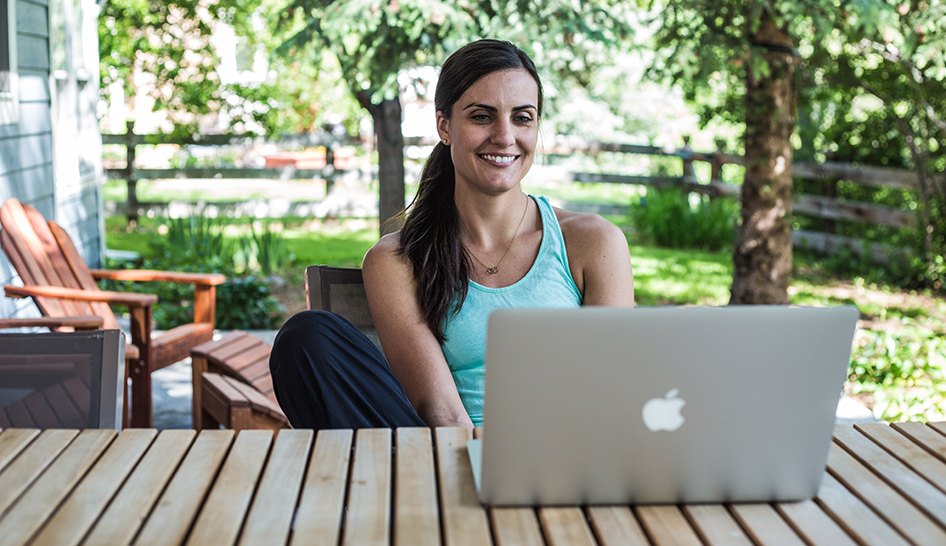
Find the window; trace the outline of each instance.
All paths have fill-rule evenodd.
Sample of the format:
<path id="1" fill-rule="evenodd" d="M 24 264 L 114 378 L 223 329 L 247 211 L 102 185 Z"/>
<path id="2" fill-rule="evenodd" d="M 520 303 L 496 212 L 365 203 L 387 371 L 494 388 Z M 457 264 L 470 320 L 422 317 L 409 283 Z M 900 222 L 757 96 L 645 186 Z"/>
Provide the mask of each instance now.
<path id="1" fill-rule="evenodd" d="M 18 122 L 18 101 L 17 94 L 18 90 L 17 69 L 15 0 L 0 0 L 0 124 L 14 124 Z"/>

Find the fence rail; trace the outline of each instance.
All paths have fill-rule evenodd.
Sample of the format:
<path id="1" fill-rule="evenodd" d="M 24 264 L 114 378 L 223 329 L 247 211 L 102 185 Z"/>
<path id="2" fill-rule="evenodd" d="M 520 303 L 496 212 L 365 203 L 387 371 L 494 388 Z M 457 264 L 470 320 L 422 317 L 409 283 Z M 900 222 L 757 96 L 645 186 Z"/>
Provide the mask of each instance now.
<path id="1" fill-rule="evenodd" d="M 325 135 L 292 135 L 279 138 L 277 142 L 286 146 L 324 146 L 326 150 L 326 166 L 321 169 L 297 169 L 291 166 L 276 168 L 241 168 L 185 167 L 173 169 L 140 169 L 135 166 L 136 146 L 163 144 L 218 146 L 274 142 L 253 136 L 231 135 L 200 135 L 184 138 L 163 134 L 140 135 L 133 132 L 133 125 L 129 123 L 126 135 L 103 135 L 103 143 L 126 146 L 126 168 L 105 170 L 109 178 L 127 180 L 128 198 L 126 213 L 131 221 L 136 220 L 140 204 L 136 197 L 135 185 L 138 180 L 182 178 L 222 179 L 324 179 L 330 184 L 334 177 L 346 172 L 334 166 L 334 151 L 338 146 L 362 144 L 355 139 Z M 676 158 L 681 162 L 681 174 L 677 176 L 626 175 L 611 173 L 568 172 L 562 174 L 561 181 L 644 185 L 650 187 L 678 187 L 715 198 L 740 198 L 740 187 L 724 183 L 722 173 L 725 165 L 744 165 L 744 157 L 719 150 L 701 153 L 691 149 L 687 137 L 682 148 L 671 149 L 654 146 L 586 141 L 576 137 L 556 136 L 538 150 L 549 155 L 569 155 L 577 153 L 594 155 L 606 152 Z M 921 227 L 918 213 L 869 203 L 842 201 L 830 195 L 797 194 L 794 198 L 793 213 L 826 220 L 823 232 L 796 230 L 793 234 L 794 245 L 829 253 L 845 248 L 879 262 L 885 262 L 903 253 L 903 249 L 841 236 L 834 233 L 834 220 L 849 221 L 901 228 Z M 921 191 L 918 173 L 908 170 L 847 164 L 836 162 L 795 162 L 792 174 L 798 178 L 831 182 L 843 180 L 862 185 L 912 191 Z M 700 182 L 695 173 L 694 162 L 709 163 L 711 172 L 709 182 Z M 603 213 L 627 212 L 627 208 L 591 204 L 583 209 Z M 405 146 L 433 146 L 436 141 L 432 139 L 405 138 Z M 946 189 L 946 174 L 938 173 L 932 177 L 933 183 Z"/>

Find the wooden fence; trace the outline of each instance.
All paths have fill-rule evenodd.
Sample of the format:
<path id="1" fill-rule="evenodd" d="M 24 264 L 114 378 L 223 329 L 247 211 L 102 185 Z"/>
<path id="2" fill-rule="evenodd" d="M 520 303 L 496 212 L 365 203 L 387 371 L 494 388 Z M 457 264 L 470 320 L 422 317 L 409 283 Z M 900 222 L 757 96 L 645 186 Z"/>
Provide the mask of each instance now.
<path id="1" fill-rule="evenodd" d="M 339 146 L 361 144 L 353 139 L 319 135 L 304 135 L 283 137 L 277 141 L 285 147 L 324 146 L 326 150 L 325 167 L 320 169 L 266 168 L 187 167 L 166 169 L 140 169 L 135 166 L 136 146 L 162 144 L 213 146 L 248 144 L 262 139 L 237 135 L 210 135 L 181 139 L 166 135 L 136 135 L 130 122 L 124 135 L 103 135 L 103 144 L 118 144 L 126 147 L 126 168 L 105 170 L 109 178 L 126 180 L 128 187 L 127 215 L 130 221 L 136 220 L 141 204 L 137 200 L 135 187 L 138 180 L 181 178 L 209 179 L 218 178 L 265 179 L 324 179 L 329 183 L 344 171 L 334 167 L 334 151 Z M 678 187 L 715 198 L 740 198 L 740 187 L 723 182 L 723 168 L 727 165 L 744 166 L 744 158 L 719 149 L 710 153 L 691 150 L 687 137 L 682 148 L 668 149 L 654 146 L 593 142 L 566 136 L 556 136 L 539 151 L 556 155 L 586 154 L 595 155 L 606 152 L 676 158 L 681 163 L 680 176 L 671 176 L 573 172 L 566 173 L 561 181 L 631 184 L 653 187 Z M 904 228 L 922 228 L 917 213 L 873 204 L 842 201 L 831 195 L 795 194 L 793 207 L 794 213 L 824 219 L 824 231 L 794 230 L 793 239 L 794 245 L 832 254 L 844 248 L 882 263 L 901 255 L 904 249 L 836 235 L 833 222 L 840 220 Z M 793 164 L 793 175 L 798 178 L 825 181 L 828 188 L 839 179 L 863 185 L 920 192 L 921 187 L 917 172 L 890 168 L 861 166 L 832 162 L 818 163 L 798 162 Z M 705 182 L 698 181 L 694 167 L 696 162 L 709 163 L 710 179 Z M 407 137 L 404 146 L 433 145 L 434 141 Z M 628 208 L 600 206 L 592 209 L 604 213 L 624 213 Z M 946 175 L 940 173 L 931 179 L 946 188 Z"/>

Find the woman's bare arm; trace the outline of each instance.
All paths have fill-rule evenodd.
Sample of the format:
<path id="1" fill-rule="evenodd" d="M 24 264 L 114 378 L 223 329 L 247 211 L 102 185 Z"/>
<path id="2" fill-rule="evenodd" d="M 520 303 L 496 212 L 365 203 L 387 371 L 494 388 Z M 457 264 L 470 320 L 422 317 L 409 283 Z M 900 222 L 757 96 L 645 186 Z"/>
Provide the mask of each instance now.
<path id="1" fill-rule="evenodd" d="M 583 305 L 621 306 L 634 306 L 633 274 L 626 237 L 618 227 L 598 215 L 577 213 L 556 209 L 566 245 L 570 268 L 576 284 L 583 295 Z"/>
<path id="2" fill-rule="evenodd" d="M 391 234 L 381 239 L 365 256 L 363 271 L 366 292 L 373 319 L 387 359 L 394 373 L 404 387 L 407 397 L 419 415 L 428 426 L 464 426 L 472 428 L 472 423 L 461 401 L 441 347 L 426 323 L 417 300 L 416 285 L 411 264 L 399 252 L 398 234 Z"/>

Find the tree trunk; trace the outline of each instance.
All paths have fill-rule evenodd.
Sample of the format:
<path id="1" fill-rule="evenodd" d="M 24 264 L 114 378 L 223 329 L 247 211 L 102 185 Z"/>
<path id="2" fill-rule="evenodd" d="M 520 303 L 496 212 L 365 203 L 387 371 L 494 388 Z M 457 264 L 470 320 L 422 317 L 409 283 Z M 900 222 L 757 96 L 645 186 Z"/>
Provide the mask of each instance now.
<path id="1" fill-rule="evenodd" d="M 791 37 L 777 25 L 767 12 L 751 39 L 753 47 L 762 48 L 762 56 L 768 65 L 768 73 L 747 69 L 745 154 L 746 168 L 742 192 L 741 224 L 734 252 L 734 272 L 730 304 L 786 304 L 792 268 L 792 245 L 791 222 L 793 194 L 792 177 L 792 147 L 790 139 L 795 127 L 795 99 L 792 88 L 795 57 Z"/>
<path id="2" fill-rule="evenodd" d="M 404 209 L 405 203 L 404 181 L 405 175 L 403 150 L 404 142 L 402 130 L 402 111 L 399 96 L 381 102 L 377 104 L 370 102 L 371 93 L 363 90 L 356 93 L 360 104 L 369 111 L 373 120 L 379 156 L 379 208 L 380 234 L 384 235 L 397 230 L 399 226 L 389 221 Z"/>

